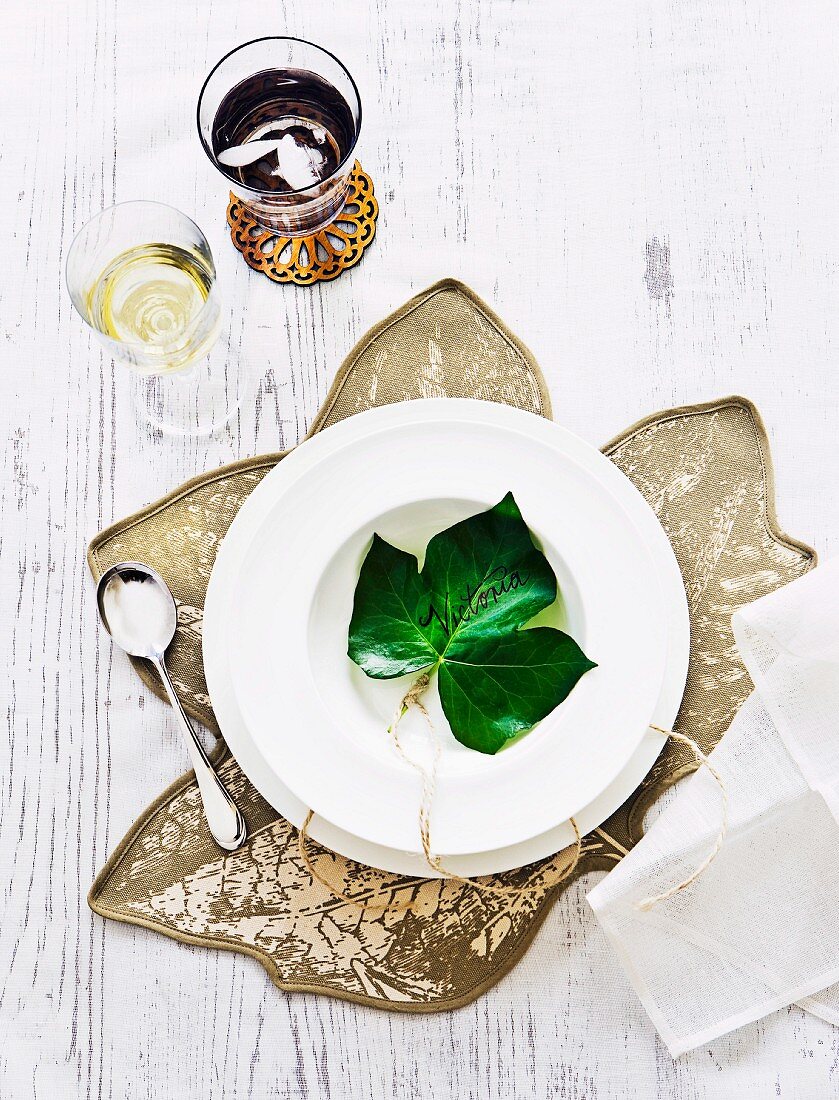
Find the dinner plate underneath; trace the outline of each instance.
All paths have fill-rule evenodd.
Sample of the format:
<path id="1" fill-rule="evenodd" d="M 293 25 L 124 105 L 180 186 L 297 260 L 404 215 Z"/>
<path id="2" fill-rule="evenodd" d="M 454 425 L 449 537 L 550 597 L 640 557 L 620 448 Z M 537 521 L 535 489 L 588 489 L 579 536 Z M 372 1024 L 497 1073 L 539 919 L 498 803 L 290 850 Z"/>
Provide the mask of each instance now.
<path id="1" fill-rule="evenodd" d="M 565 606 L 554 608 L 596 667 L 582 677 L 567 697 L 530 731 L 491 756 L 466 748 L 451 734 L 434 685 L 426 694 L 441 747 L 436 775 L 435 831 L 440 849 L 462 854 L 526 840 L 578 812 L 613 781 L 640 741 L 659 696 L 666 661 L 667 623 L 657 570 L 625 505 L 639 494 L 625 478 L 615 494 L 596 476 L 599 469 L 615 470 L 605 457 L 558 427 L 529 414 L 499 415 L 500 406 L 469 402 L 459 409 L 421 402 L 374 410 L 353 419 L 365 431 L 331 452 L 328 435 L 346 435 L 347 421 L 302 445 L 315 462 L 302 472 L 294 454 L 268 475 L 253 495 L 269 502 L 237 577 L 238 638 L 229 658 L 239 709 L 265 760 L 300 798 L 339 827 L 373 842 L 419 852 L 419 783 L 415 769 L 395 751 L 388 729 L 395 707 L 411 680 L 372 682 L 347 659 L 347 632 L 359 570 L 374 531 L 413 555 L 423 555 L 428 536 L 456 517 L 486 510 L 512 490 L 526 521 L 559 579 Z M 411 713 L 400 730 L 409 757 L 430 763 L 427 737 L 417 714 Z"/>
<path id="2" fill-rule="evenodd" d="M 221 548 L 207 596 L 204 619 L 204 663 L 213 706 L 221 728 L 240 765 L 263 796 L 294 824 L 300 825 L 308 808 L 288 787 L 264 759 L 239 714 L 229 674 L 226 644 L 235 604 L 235 575 L 245 556 L 267 501 L 254 508 L 245 507 Z M 630 513 L 655 561 L 667 607 L 669 642 L 665 675 L 651 720 L 667 729 L 674 720 L 683 693 L 689 650 L 689 628 L 682 580 L 669 543 L 656 517 L 636 493 L 629 503 Z M 458 874 L 477 875 L 498 872 L 547 856 L 570 843 L 574 836 L 567 821 L 517 844 L 475 853 L 443 856 L 447 867 Z M 366 841 L 316 815 L 309 829 L 313 838 L 352 859 L 398 873 L 422 875 L 432 874 L 420 854 Z M 664 738 L 648 730 L 642 737 L 626 766 L 605 789 L 575 816 L 584 833 L 600 824 L 632 793 L 651 766 L 664 744 Z M 609 464 L 597 471 L 607 484 L 615 485 L 625 481 L 619 471 Z M 296 456 L 304 457 L 305 446 Z"/>

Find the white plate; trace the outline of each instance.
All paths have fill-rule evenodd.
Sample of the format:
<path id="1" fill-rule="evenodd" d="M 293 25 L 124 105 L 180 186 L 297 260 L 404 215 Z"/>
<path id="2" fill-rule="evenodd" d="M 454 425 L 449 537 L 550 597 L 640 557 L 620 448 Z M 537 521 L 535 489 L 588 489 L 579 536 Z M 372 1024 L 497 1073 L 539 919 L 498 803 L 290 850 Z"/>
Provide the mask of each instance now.
<path id="1" fill-rule="evenodd" d="M 537 728 L 493 757 L 466 749 L 451 735 L 434 691 L 429 693 L 442 748 L 436 779 L 434 835 L 438 850 L 463 854 L 526 840 L 568 818 L 597 796 L 625 765 L 645 730 L 661 688 L 667 652 L 666 618 L 655 568 L 638 531 L 616 499 L 562 447 L 562 430 L 525 413 L 517 426 L 498 424 L 497 406 L 474 403 L 455 411 L 445 402 L 440 416 L 422 402 L 362 414 L 364 435 L 310 464 L 320 450 L 318 437 L 309 442 L 307 468 L 301 476 L 292 457 L 270 474 L 258 491 L 273 500 L 244 560 L 238 582 L 239 642 L 230 658 L 239 710 L 269 764 L 302 800 L 340 827 L 371 842 L 420 851 L 418 774 L 396 752 L 386 728 L 407 682 L 371 681 L 346 658 L 347 632 L 357 574 L 374 531 L 420 555 L 429 535 L 452 521 L 488 507 L 511 489 L 559 577 L 569 631 L 598 665 Z M 428 754 L 428 739 L 417 714 L 400 733 L 411 757 Z M 588 465 L 609 461 L 592 449 Z"/>
<path id="2" fill-rule="evenodd" d="M 207 595 L 204 616 L 204 665 L 215 712 L 227 741 L 241 766 L 262 795 L 296 826 L 303 821 L 307 808 L 265 761 L 238 712 L 228 670 L 227 645 L 231 623 L 235 621 L 236 591 L 235 579 L 254 534 L 271 505 L 268 497 L 260 501 L 252 497 L 240 512 L 236 523 L 221 546 Z M 655 561 L 667 604 L 669 643 L 667 673 L 651 720 L 667 728 L 672 724 L 682 697 L 689 654 L 689 630 L 687 610 L 680 572 L 668 540 L 654 514 L 635 490 L 626 495 L 627 481 L 611 463 L 598 464 L 597 477 L 623 498 Z M 446 865 L 458 874 L 473 875 L 495 873 L 542 858 L 567 845 L 574 835 L 566 822 L 516 845 L 459 856 L 445 855 Z M 318 815 L 311 824 L 312 837 L 350 858 L 400 874 L 427 875 L 431 873 L 421 856 L 387 846 L 373 844 L 346 832 Z M 599 825 L 629 796 L 650 768 L 665 740 L 647 729 L 625 769 L 598 797 L 575 816 L 584 833 Z M 565 445 L 585 461 L 591 449 L 566 433 Z M 336 437 L 331 430 L 321 434 L 336 450 L 351 436 Z M 493 416 L 519 418 L 523 415 L 502 406 L 493 407 Z M 317 460 L 309 455 L 308 444 L 295 453 L 298 459 L 308 458 L 301 470 Z M 424 406 L 444 404 L 451 407 L 464 402 L 424 402 Z M 354 427 L 360 418 L 353 418 L 347 424 Z"/>
<path id="3" fill-rule="evenodd" d="M 311 440 L 268 476 L 253 496 L 269 502 L 241 567 L 237 589 L 238 642 L 230 659 L 241 714 L 268 765 L 300 798 L 333 823 L 364 839 L 418 852 L 418 776 L 397 754 L 385 729 L 406 683 L 369 681 L 346 657 L 346 636 L 357 572 L 373 531 L 418 554 L 431 533 L 456 519 L 492 505 L 511 488 L 559 577 L 569 629 L 599 666 L 580 681 L 569 698 L 533 731 L 492 758 L 464 748 L 452 736 L 432 692 L 443 749 L 438 771 L 434 829 L 437 850 L 460 854 L 495 848 L 541 834 L 592 801 L 618 774 L 641 739 L 660 692 L 667 651 L 667 623 L 655 566 L 635 525 L 617 500 L 590 471 L 611 464 L 598 452 L 586 447 L 585 462 L 568 452 L 566 432 L 538 418 L 494 405 L 446 402 L 405 404 L 366 413 Z M 404 740 L 411 756 L 427 750 L 427 738 L 418 721 L 406 724 Z M 624 495 L 636 492 L 624 481 Z"/>

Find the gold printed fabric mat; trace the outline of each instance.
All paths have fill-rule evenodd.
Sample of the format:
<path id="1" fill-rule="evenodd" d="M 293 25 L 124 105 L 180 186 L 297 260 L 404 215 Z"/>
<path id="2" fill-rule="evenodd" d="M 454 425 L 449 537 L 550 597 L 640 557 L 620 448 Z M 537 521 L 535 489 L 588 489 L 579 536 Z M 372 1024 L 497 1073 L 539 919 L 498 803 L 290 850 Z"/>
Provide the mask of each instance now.
<path id="1" fill-rule="evenodd" d="M 240 852 L 222 854 L 208 835 L 192 773 L 178 780 L 139 818 L 92 885 L 89 904 L 101 916 L 151 928 L 183 941 L 247 953 L 259 959 L 279 988 L 327 994 L 394 1010 L 421 1012 L 455 1007 L 473 999 L 507 972 L 521 956 L 562 888 L 548 887 L 569 860 L 569 851 L 496 879 L 533 890 L 512 900 L 451 881 L 410 879 L 366 868 L 309 842 L 318 871 L 342 891 L 362 901 L 384 891 L 395 903 L 393 911 L 361 910 L 338 900 L 311 877 L 299 860 L 296 830 L 260 798 L 219 739 L 216 755 L 221 772 L 247 819 L 251 838 Z M 733 610 L 802 574 L 814 564 L 814 551 L 779 531 L 774 510 L 772 473 L 765 432 L 754 406 L 740 397 L 656 414 L 628 430 L 604 449 L 651 503 L 670 538 L 686 583 L 692 630 L 690 672 L 677 727 L 708 749 L 719 739 L 751 688 L 729 628 Z M 375 405 L 425 396 L 468 396 L 504 402 L 550 417 L 549 399 L 536 361 L 485 304 L 463 285 L 447 279 L 417 297 L 371 331 L 348 356 L 311 432 Z M 168 581 L 178 602 L 179 624 L 169 661 L 182 701 L 191 714 L 216 730 L 201 666 L 201 607 L 217 547 L 242 502 L 282 455 L 247 460 L 203 475 L 143 511 L 99 534 L 89 549 L 90 568 L 96 578 L 113 562 L 134 558 L 152 563 Z M 578 873 L 612 867 L 640 837 L 643 814 L 662 790 L 693 766 L 679 746 L 668 745 L 640 789 L 600 828 L 585 838 Z M 159 695 L 159 687 L 146 667 L 136 664 L 144 680 Z"/>

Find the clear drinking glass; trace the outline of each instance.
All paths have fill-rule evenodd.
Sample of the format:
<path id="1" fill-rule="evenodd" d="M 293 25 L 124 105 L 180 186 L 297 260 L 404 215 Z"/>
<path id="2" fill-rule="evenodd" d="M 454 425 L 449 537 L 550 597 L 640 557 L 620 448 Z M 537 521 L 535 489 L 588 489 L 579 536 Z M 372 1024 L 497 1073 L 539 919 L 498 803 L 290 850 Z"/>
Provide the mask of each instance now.
<path id="1" fill-rule="evenodd" d="M 331 53 L 311 43 L 288 37 L 265 37 L 239 46 L 220 60 L 207 77 L 198 99 L 197 120 L 200 139 L 209 159 L 226 178 L 229 187 L 262 226 L 287 236 L 305 236 L 333 222 L 344 206 L 361 124 L 361 104 L 357 86 L 345 66 Z"/>
<path id="2" fill-rule="evenodd" d="M 238 362 L 227 352 L 227 342 L 221 339 L 221 312 L 214 261 L 206 237 L 189 217 L 166 205 L 148 201 L 131 201 L 112 206 L 96 216 L 78 232 L 69 249 L 66 268 L 67 287 L 76 310 L 115 359 L 128 364 L 136 374 L 135 395 L 142 418 L 155 429 L 183 435 L 206 434 L 227 423 L 239 407 L 240 385 Z"/>

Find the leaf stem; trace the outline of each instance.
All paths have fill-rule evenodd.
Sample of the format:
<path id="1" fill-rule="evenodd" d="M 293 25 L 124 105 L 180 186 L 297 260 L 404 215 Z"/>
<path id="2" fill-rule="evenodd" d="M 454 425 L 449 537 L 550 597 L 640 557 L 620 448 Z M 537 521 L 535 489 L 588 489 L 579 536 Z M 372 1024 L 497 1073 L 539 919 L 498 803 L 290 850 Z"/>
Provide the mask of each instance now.
<path id="1" fill-rule="evenodd" d="M 398 712 L 398 717 L 394 718 L 388 728 L 388 733 L 393 733 L 396 726 L 413 704 L 417 702 L 428 687 L 432 677 L 442 662 L 442 658 L 438 658 L 437 662 L 423 671 L 417 679 L 410 686 L 403 697 Z"/>

